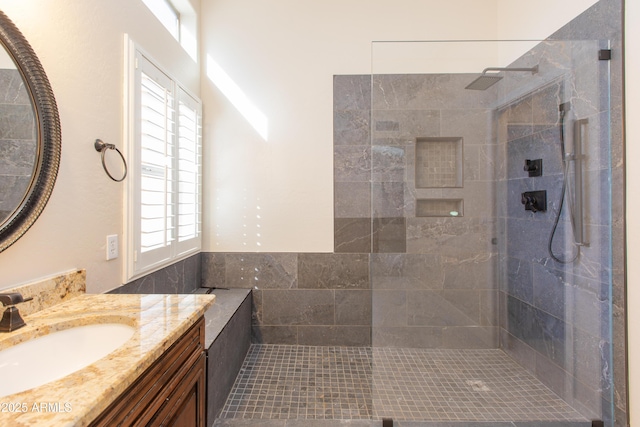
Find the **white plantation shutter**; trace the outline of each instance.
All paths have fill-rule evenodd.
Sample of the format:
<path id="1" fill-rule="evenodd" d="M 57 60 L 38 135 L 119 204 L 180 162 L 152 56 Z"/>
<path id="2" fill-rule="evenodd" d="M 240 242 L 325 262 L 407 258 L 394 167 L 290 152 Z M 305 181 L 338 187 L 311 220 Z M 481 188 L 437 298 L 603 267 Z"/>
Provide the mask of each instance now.
<path id="1" fill-rule="evenodd" d="M 140 229 L 141 236 L 140 249 L 142 253 L 169 246 L 174 238 L 174 219 L 172 203 L 173 188 L 172 160 L 174 149 L 174 125 L 173 96 L 170 89 L 154 81 L 143 69 L 141 73 L 141 126 L 140 167 L 141 183 L 140 190 L 141 202 Z"/>
<path id="2" fill-rule="evenodd" d="M 178 213 L 178 233 L 179 247 L 184 247 L 184 243 L 198 237 L 201 233 L 201 196 L 201 139 L 200 106 L 198 102 L 180 89 L 178 100 L 178 121 L 179 125 L 178 140 L 178 190 L 179 194 Z"/>
<path id="3" fill-rule="evenodd" d="M 135 51 L 135 59 L 134 145 L 130 191 L 128 219 L 134 224 L 129 228 L 132 259 L 128 263 L 127 280 L 169 264 L 182 257 L 199 251 L 201 244 L 201 102 L 189 95 L 139 51 Z"/>

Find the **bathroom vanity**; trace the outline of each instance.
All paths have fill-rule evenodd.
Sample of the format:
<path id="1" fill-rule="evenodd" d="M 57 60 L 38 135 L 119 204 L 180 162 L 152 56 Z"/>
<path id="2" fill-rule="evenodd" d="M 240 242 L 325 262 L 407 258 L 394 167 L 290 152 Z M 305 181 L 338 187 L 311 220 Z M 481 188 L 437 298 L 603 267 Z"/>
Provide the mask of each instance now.
<path id="1" fill-rule="evenodd" d="M 133 328 L 133 335 L 106 356 L 65 376 L 24 391 L 0 397 L 0 425 L 23 426 L 102 426 L 142 424 L 153 425 L 199 426 L 204 424 L 206 408 L 205 395 L 204 313 L 215 301 L 214 295 L 87 295 L 83 294 L 40 311 L 24 316 L 27 325 L 15 331 L 0 334 L 0 351 L 57 331 L 102 324 L 124 324 Z M 15 369 L 29 371 L 30 366 L 20 366 Z M 48 351 L 41 355 L 46 358 Z"/>

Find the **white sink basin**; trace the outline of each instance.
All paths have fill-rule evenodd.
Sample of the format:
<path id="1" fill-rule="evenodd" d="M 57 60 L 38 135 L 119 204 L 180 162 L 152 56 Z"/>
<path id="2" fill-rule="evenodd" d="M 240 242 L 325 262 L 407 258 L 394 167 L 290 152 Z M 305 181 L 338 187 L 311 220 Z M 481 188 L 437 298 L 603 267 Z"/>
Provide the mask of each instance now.
<path id="1" fill-rule="evenodd" d="M 104 357 L 120 347 L 131 338 L 135 331 L 133 327 L 118 323 L 108 323 L 75 327 L 51 333 L 19 344 L 0 351 L 0 397 L 13 394 L 39 386 L 64 377 L 89 365 Z"/>

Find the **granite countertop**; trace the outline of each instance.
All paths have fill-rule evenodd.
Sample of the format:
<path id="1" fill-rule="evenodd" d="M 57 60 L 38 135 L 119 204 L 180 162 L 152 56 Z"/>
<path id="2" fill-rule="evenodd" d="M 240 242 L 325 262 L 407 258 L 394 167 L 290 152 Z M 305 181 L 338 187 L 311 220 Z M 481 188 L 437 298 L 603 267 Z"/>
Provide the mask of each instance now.
<path id="1" fill-rule="evenodd" d="M 18 343 L 47 333 L 72 327 L 98 323 L 122 323 L 134 326 L 136 330 L 132 338 L 114 352 L 92 364 L 63 378 L 33 389 L 0 398 L 0 425 L 23 426 L 86 426 L 100 414 L 184 333 L 197 321 L 214 302 L 215 295 L 101 295 L 81 295 L 28 316 L 24 316 L 27 326 L 10 333 L 0 333 L 0 350 Z"/>

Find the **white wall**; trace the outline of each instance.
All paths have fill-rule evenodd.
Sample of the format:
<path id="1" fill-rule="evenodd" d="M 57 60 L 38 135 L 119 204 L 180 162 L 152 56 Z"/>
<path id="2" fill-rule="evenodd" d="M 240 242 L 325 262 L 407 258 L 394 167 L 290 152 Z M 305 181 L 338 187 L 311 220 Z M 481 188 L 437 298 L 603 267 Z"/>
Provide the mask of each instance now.
<path id="1" fill-rule="evenodd" d="M 46 277 L 74 268 L 87 269 L 88 292 L 102 292 L 121 285 L 121 258 L 107 262 L 105 258 L 106 234 L 118 234 L 122 245 L 122 216 L 123 184 L 111 181 L 102 169 L 99 154 L 93 149 L 93 141 L 98 138 L 122 148 L 122 119 L 123 33 L 127 33 L 194 92 L 199 93 L 199 65 L 189 58 L 139 0 L 0 0 L 0 9 L 8 15 L 29 41 L 42 63 L 52 86 L 60 112 L 62 132 L 62 158 L 58 177 L 51 199 L 35 225 L 15 244 L 0 254 L 0 289 Z"/>

